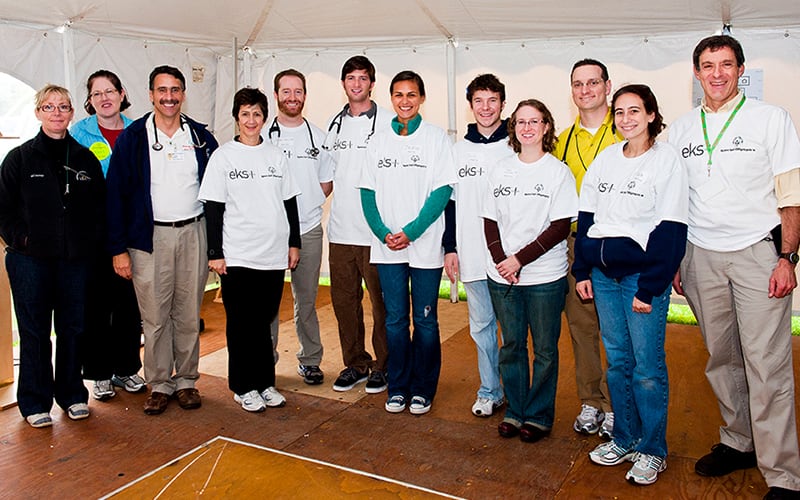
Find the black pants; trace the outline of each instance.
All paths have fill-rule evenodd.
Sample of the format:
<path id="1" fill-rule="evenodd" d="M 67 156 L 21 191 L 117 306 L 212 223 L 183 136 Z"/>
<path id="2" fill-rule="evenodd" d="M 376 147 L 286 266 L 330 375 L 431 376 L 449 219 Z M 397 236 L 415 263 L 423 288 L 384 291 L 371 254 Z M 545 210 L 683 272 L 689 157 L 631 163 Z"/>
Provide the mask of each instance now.
<path id="1" fill-rule="evenodd" d="M 275 385 L 275 372 L 272 342 L 270 332 L 270 325 L 278 313 L 283 292 L 284 278 L 284 270 L 259 270 L 241 267 L 227 267 L 227 274 L 221 275 L 222 294 L 223 302 L 226 313 L 226 334 L 228 354 L 228 378 L 229 388 L 236 394 L 243 394 L 253 390 L 260 392 L 267 388 Z"/>
<path id="2" fill-rule="evenodd" d="M 141 318 L 132 281 L 124 279 L 115 273 L 110 258 L 104 257 L 94 262 L 89 279 L 86 304 L 86 327 L 82 340 L 83 379 L 92 380 L 108 380 L 115 374 L 119 376 L 129 376 L 138 372 L 142 366 L 140 355 L 141 337 Z"/>

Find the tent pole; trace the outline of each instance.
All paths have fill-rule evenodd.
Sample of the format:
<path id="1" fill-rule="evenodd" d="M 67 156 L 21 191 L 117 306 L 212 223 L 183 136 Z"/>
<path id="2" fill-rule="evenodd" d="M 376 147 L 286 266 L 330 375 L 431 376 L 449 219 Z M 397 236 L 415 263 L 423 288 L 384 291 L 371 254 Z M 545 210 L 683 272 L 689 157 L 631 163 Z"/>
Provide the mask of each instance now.
<path id="1" fill-rule="evenodd" d="M 73 34 L 69 26 L 69 23 L 64 25 L 64 29 L 62 35 L 62 42 L 64 61 L 64 87 L 68 89 L 74 98 L 76 98 L 78 89 L 74 87 L 75 81 L 75 62 L 74 39 Z"/>
<path id="2" fill-rule="evenodd" d="M 448 134 L 455 143 L 457 134 L 456 123 L 456 104 L 455 81 L 455 52 L 456 44 L 454 39 L 450 37 L 447 42 L 446 58 L 447 60 L 447 78 L 448 100 Z"/>
<path id="3" fill-rule="evenodd" d="M 448 134 L 453 142 L 457 140 L 456 117 L 456 96 L 455 75 L 456 71 L 455 64 L 455 55 L 456 43 L 453 37 L 448 37 L 446 53 L 447 65 L 447 72 L 448 126 Z M 450 300 L 453 304 L 458 302 L 458 287 L 456 282 L 450 282 Z"/>
<path id="4" fill-rule="evenodd" d="M 234 36 L 232 40 L 232 75 L 233 91 L 235 92 L 239 89 L 238 82 L 238 42 L 237 37 Z M 237 135 L 237 127 L 235 119 L 232 125 L 233 129 L 233 136 Z"/>

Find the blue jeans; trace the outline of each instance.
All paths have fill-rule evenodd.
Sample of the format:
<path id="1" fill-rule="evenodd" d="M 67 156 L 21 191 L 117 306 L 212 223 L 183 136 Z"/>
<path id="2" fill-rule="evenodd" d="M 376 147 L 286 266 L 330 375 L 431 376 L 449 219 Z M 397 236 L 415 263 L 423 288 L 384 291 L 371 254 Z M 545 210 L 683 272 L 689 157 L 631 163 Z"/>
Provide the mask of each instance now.
<path id="1" fill-rule="evenodd" d="M 470 334 L 476 345 L 478 365 L 481 384 L 476 396 L 498 402 L 503 400 L 504 395 L 499 372 L 499 351 L 497 335 L 497 324 L 486 279 L 463 283 L 467 294 L 467 301 L 469 314 Z"/>
<path id="2" fill-rule="evenodd" d="M 441 366 L 441 349 L 437 310 L 442 268 L 430 269 L 413 268 L 406 264 L 377 264 L 386 312 L 386 328 L 389 353 L 387 367 L 388 396 L 401 395 L 405 397 L 421 396 L 431 401 L 436 393 Z M 413 316 L 413 336 L 411 336 L 409 314 Z M 409 304 L 409 280 L 411 291 L 411 304 Z"/>
<path id="3" fill-rule="evenodd" d="M 488 284 L 493 306 L 502 330 L 502 345 L 499 356 L 499 366 L 508 403 L 504 419 L 517 425 L 528 423 L 545 430 L 551 429 L 554 421 L 555 401 L 558 372 L 558 343 L 561 326 L 561 316 L 567 291 L 567 279 L 564 277 L 550 283 L 524 286 L 503 284 L 488 280 Z M 527 341 L 529 328 L 534 349 L 533 376 L 531 380 Z"/>
<path id="4" fill-rule="evenodd" d="M 594 267 L 591 276 L 595 304 L 597 309 L 608 363 L 607 378 L 615 418 L 613 434 L 615 442 L 625 448 L 635 447 L 638 452 L 663 457 L 667 456 L 666 431 L 669 388 L 664 346 L 666 322 L 671 287 L 652 299 L 652 311 L 648 313 L 637 313 L 632 310 L 633 299 L 638 287 L 639 274 L 630 275 L 618 280 L 610 278 Z"/>
<path id="5" fill-rule="evenodd" d="M 65 410 L 75 403 L 87 403 L 88 392 L 83 383 L 81 371 L 80 341 L 84 331 L 86 288 L 90 268 L 88 259 L 37 258 L 7 250 L 6 263 L 20 337 L 20 365 L 17 395 L 19 408 L 23 416 L 50 411 L 54 398 L 58 405 Z M 52 364 L 51 319 L 55 327 L 56 337 L 55 378 Z"/>

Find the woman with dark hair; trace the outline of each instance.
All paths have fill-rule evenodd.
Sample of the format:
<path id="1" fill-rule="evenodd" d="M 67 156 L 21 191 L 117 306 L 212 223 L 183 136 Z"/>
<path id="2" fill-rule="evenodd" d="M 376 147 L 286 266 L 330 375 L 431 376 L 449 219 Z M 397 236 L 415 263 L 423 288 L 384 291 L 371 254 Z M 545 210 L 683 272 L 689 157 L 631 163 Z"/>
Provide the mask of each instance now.
<path id="1" fill-rule="evenodd" d="M 626 85 L 615 92 L 611 106 L 615 125 L 626 141 L 609 147 L 597 156 L 584 177 L 581 194 L 573 272 L 577 282 L 576 289 L 582 299 L 595 301 L 608 363 L 607 378 L 615 417 L 612 441 L 600 445 L 588 454 L 593 462 L 602 465 L 615 465 L 628 461 L 636 462 L 625 476 L 630 483 L 644 485 L 652 484 L 666 467 L 666 433 L 668 398 L 668 381 L 664 347 L 666 322 L 672 282 L 686 248 L 688 205 L 688 178 L 677 150 L 669 144 L 654 140 L 664 127 L 655 96 L 646 85 Z"/>
<path id="2" fill-rule="evenodd" d="M 50 411 L 54 399 L 72 421 L 89 417 L 88 393 L 81 378 L 80 344 L 85 322 L 86 283 L 95 254 L 102 245 L 105 214 L 105 186 L 101 167 L 95 156 L 71 137 L 67 129 L 74 112 L 68 91 L 63 87 L 48 85 L 37 92 L 35 112 L 42 128 L 35 137 L 9 152 L 0 166 L 0 236 L 6 244 L 6 263 L 20 335 L 20 360 L 17 399 L 21 414 L 33 428 L 52 426 Z M 51 324 L 56 333 L 55 372 L 52 361 Z"/>
<path id="3" fill-rule="evenodd" d="M 132 281 L 122 278 L 115 273 L 109 256 L 102 252 L 93 266 L 88 286 L 86 328 L 82 343 L 83 378 L 93 380 L 92 395 L 97 400 L 106 401 L 115 396 L 114 385 L 123 388 L 129 392 L 141 392 L 146 388 L 145 381 L 138 373 L 142 366 L 140 357 L 141 335 L 141 320 Z M 90 115 L 72 126 L 71 134 L 82 145 L 90 149 L 101 163 L 103 174 L 107 171 L 116 138 L 133 121 L 120 113 L 131 106 L 118 75 L 103 68 L 90 75 L 86 83 L 87 94 L 83 109 Z"/>
<path id="4" fill-rule="evenodd" d="M 538 100 L 530 99 L 519 103 L 508 121 L 509 143 L 516 154 L 501 161 L 490 173 L 489 185 L 482 212 L 487 245 L 492 259 L 487 263 L 488 285 L 492 303 L 502 331 L 502 344 L 499 355 L 499 367 L 508 404 L 503 420 L 498 427 L 499 434 L 506 438 L 518 436 L 524 442 L 536 442 L 549 434 L 553 425 L 558 371 L 558 342 L 567 286 L 567 265 L 566 243 L 571 221 L 577 213 L 578 201 L 574 178 L 567 167 L 550 154 L 556 145 L 554 118 L 545 105 Z M 528 334 L 529 330 L 534 353 L 532 378 L 528 352 Z"/>
<path id="5" fill-rule="evenodd" d="M 226 313 L 226 334 L 228 354 L 228 383 L 236 401 L 245 411 L 260 412 L 269 407 L 279 407 L 285 405 L 285 399 L 275 388 L 275 367 L 270 325 L 278 313 L 283 291 L 285 270 L 297 266 L 301 243 L 297 199 L 299 191 L 291 177 L 286 158 L 282 151 L 261 137 L 261 131 L 268 116 L 267 97 L 259 89 L 243 88 L 234 95 L 232 114 L 239 129 L 239 135 L 212 153 L 198 196 L 206 205 L 209 268 L 220 275 L 223 302 Z"/>
<path id="6" fill-rule="evenodd" d="M 419 109 L 425 100 L 425 88 L 421 77 L 412 71 L 402 71 L 394 77 L 390 86 L 391 99 L 396 116 L 392 119 L 391 130 L 378 131 L 368 144 L 367 159 L 360 185 L 363 212 L 375 237 L 371 245 L 371 263 L 377 264 L 386 312 L 386 329 L 389 353 L 387 366 L 388 396 L 385 408 L 389 413 L 401 413 L 407 406 L 412 414 L 420 415 L 429 412 L 437 389 L 441 365 L 441 351 L 437 310 L 438 294 L 444 263 L 443 237 L 445 233 L 445 218 L 443 214 L 457 179 L 451 143 L 445 131 L 422 120 Z M 445 246 L 455 248 L 454 229 Z M 413 316 L 413 337 L 410 329 L 409 313 Z M 409 282 L 412 300 L 409 305 Z"/>

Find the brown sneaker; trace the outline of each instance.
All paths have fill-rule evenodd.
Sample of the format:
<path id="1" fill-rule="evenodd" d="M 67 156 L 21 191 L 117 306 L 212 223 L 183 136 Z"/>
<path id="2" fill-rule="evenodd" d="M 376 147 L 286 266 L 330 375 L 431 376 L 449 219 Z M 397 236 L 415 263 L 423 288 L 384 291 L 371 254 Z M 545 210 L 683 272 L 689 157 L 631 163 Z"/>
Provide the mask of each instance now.
<path id="1" fill-rule="evenodd" d="M 167 407 L 170 396 L 164 393 L 153 391 L 148 397 L 144 405 L 144 413 L 148 415 L 157 415 L 163 413 Z"/>
<path id="2" fill-rule="evenodd" d="M 185 410 L 194 409 L 201 407 L 201 399 L 199 391 L 194 388 L 180 389 L 176 393 L 176 397 L 181 408 Z"/>

